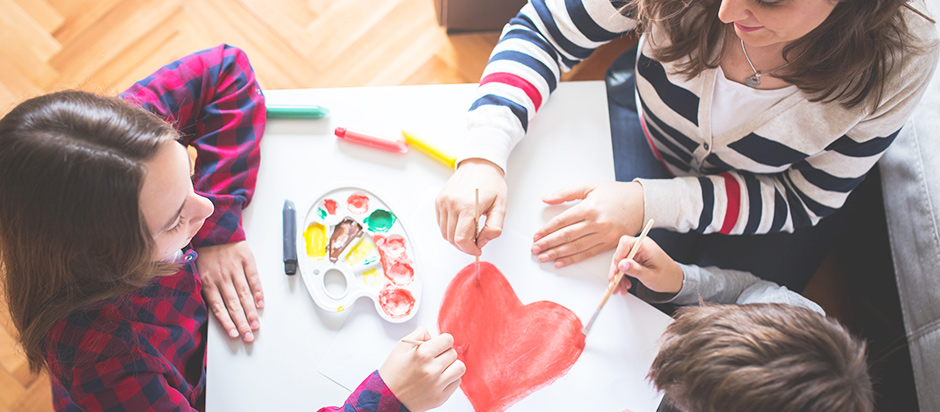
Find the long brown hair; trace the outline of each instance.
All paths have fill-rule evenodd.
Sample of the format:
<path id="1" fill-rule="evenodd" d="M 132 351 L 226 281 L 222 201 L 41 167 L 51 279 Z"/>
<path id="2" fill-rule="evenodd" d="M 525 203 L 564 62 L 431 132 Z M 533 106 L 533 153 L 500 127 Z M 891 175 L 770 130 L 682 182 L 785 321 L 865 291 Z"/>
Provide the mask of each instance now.
<path id="1" fill-rule="evenodd" d="M 151 261 L 153 238 L 140 212 L 139 197 L 145 172 L 143 163 L 152 158 L 160 144 L 178 137 L 176 130 L 151 113 L 116 98 L 75 91 L 64 91 L 33 98 L 18 105 L 0 121 L 0 266 L 8 308 L 32 370 L 37 371 L 46 366 L 42 351 L 44 337 L 54 323 L 77 309 L 102 300 L 114 298 L 145 285 L 156 276 L 174 272 L 173 265 Z"/>
<path id="2" fill-rule="evenodd" d="M 747 304 L 743 305 L 707 305 L 680 309 L 676 320 L 667 329 L 662 338 L 663 346 L 654 361 L 649 374 L 651 380 L 681 410 L 700 412 L 775 411 L 814 412 L 850 411 L 857 412 L 872 411 L 873 395 L 863 342 L 856 339 L 840 324 L 808 309 L 782 304 Z"/>
<path id="3" fill-rule="evenodd" d="M 784 48 L 784 58 L 791 62 L 786 69 L 773 75 L 794 85 L 812 97 L 811 101 L 837 101 L 848 109 L 865 104 L 874 108 L 880 103 L 885 90 L 888 74 L 899 56 L 908 53 L 920 53 L 926 45 L 917 45 L 901 13 L 908 0 L 839 0 L 835 8 L 822 24 Z M 671 62 L 683 59 L 689 59 L 678 65 L 679 72 L 691 78 L 705 70 L 717 67 L 727 45 L 723 39 L 733 28 L 717 18 L 721 0 L 632 0 L 622 12 L 636 16 L 639 30 L 648 32 L 653 25 L 660 25 L 671 43 L 655 49 L 656 58 L 663 62 Z"/>

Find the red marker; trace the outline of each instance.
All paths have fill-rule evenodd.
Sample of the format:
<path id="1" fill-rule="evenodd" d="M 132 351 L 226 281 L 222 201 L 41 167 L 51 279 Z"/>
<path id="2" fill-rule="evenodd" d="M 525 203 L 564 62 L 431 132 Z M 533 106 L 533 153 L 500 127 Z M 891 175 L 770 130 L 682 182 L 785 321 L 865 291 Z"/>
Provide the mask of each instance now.
<path id="1" fill-rule="evenodd" d="M 368 134 L 363 132 L 351 130 L 343 127 L 337 127 L 334 132 L 337 137 L 353 143 L 361 144 L 380 149 L 393 152 L 404 153 L 408 152 L 408 147 L 404 141 L 390 139 Z"/>

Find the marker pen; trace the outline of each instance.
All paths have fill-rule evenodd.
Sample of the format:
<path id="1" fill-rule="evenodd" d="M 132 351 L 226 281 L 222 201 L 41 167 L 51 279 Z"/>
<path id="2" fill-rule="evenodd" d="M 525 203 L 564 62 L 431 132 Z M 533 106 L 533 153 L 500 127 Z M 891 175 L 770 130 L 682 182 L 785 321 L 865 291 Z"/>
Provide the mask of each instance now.
<path id="1" fill-rule="evenodd" d="M 297 234 L 296 229 L 296 214 L 293 202 L 289 200 L 285 200 L 282 212 L 283 230 L 283 258 L 285 274 L 290 275 L 294 275 L 297 270 L 296 239 Z"/>
<path id="2" fill-rule="evenodd" d="M 364 132 L 351 130 L 343 127 L 337 127 L 334 132 L 337 137 L 350 142 L 364 145 L 391 152 L 406 153 L 409 147 L 403 141 L 395 139 L 391 139 L 368 134 Z"/>
<path id="3" fill-rule="evenodd" d="M 433 159 L 452 169 L 455 169 L 456 157 L 448 154 L 433 146 L 427 142 L 419 138 L 415 135 L 402 129 L 402 134 L 408 146 L 413 147 L 424 153 Z"/>
<path id="4" fill-rule="evenodd" d="M 316 105 L 291 105 L 285 104 L 281 105 L 277 104 L 272 105 L 268 104 L 266 108 L 268 118 L 308 119 L 318 119 L 326 116 L 329 114 L 329 110 L 323 107 Z"/>

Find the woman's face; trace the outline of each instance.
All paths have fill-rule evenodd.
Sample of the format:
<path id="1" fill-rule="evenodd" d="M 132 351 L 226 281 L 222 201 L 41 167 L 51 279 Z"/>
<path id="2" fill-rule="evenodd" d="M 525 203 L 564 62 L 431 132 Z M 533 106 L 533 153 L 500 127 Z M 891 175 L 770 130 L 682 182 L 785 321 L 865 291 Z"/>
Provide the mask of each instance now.
<path id="1" fill-rule="evenodd" d="M 749 45 L 755 47 L 763 47 L 778 44 L 782 46 L 800 38 L 819 26 L 830 14 L 839 1 L 828 0 L 722 0 L 718 14 L 719 19 L 725 23 L 733 24 L 735 33 Z"/>
<path id="2" fill-rule="evenodd" d="M 189 155 L 183 146 L 174 141 L 167 141 L 159 146 L 158 151 L 152 159 L 144 164 L 146 171 L 140 197 L 140 207 L 148 227 L 156 243 L 151 260 L 158 261 L 171 256 L 190 242 L 214 208 L 209 200 L 195 193 L 191 180 Z"/>

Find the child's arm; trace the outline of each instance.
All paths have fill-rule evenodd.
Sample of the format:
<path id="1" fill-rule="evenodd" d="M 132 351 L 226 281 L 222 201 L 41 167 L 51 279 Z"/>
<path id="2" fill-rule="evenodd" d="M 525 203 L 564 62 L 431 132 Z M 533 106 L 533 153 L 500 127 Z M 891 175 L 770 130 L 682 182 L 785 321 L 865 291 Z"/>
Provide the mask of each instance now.
<path id="1" fill-rule="evenodd" d="M 702 301 L 716 303 L 784 303 L 807 308 L 823 314 L 825 313 L 816 303 L 784 287 L 771 282 L 762 280 L 747 272 L 710 267 L 705 268 L 677 263 L 670 257 L 651 239 L 645 238 L 633 259 L 624 259 L 637 238 L 627 236 L 623 236 L 615 253 L 611 267 L 611 279 L 618 268 L 641 282 L 637 287 L 637 296 L 648 302 L 657 303 L 669 302 L 681 305 L 694 305 Z M 629 288 L 630 282 L 625 277 L 619 288 Z"/>
<path id="2" fill-rule="evenodd" d="M 424 342 L 420 345 L 402 342 L 397 344 L 379 370 L 372 373 L 347 399 L 343 407 L 323 407 L 319 412 L 355 411 L 360 412 L 397 412 L 404 410 L 416 412 L 436 408 L 445 402 L 459 386 L 465 367 L 457 358 L 456 352 L 453 348 L 453 337 L 447 333 L 432 338 L 426 329 L 419 328 L 404 338 L 411 340 Z"/>
<path id="3" fill-rule="evenodd" d="M 263 308 L 263 294 L 253 255 L 246 243 L 241 220 L 242 210 L 250 201 L 254 190 L 260 158 L 260 141 L 263 134 L 266 117 L 264 99 L 246 55 L 237 48 L 224 45 L 187 56 L 158 70 L 123 93 L 121 97 L 138 104 L 170 122 L 180 131 L 182 144 L 193 147 L 197 153 L 194 166 L 194 186 L 196 191 L 210 199 L 216 209 L 193 239 L 192 244 L 200 255 L 197 264 L 208 306 L 231 337 L 242 336 L 245 341 L 254 341 L 252 331 L 259 328 L 257 309 Z M 235 306 L 226 302 L 239 302 Z"/>

